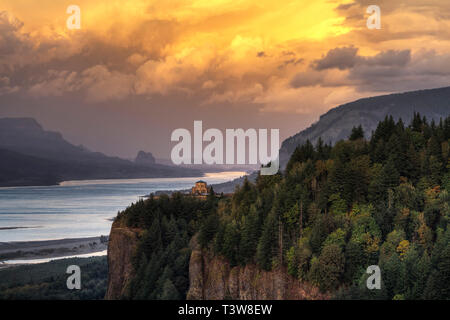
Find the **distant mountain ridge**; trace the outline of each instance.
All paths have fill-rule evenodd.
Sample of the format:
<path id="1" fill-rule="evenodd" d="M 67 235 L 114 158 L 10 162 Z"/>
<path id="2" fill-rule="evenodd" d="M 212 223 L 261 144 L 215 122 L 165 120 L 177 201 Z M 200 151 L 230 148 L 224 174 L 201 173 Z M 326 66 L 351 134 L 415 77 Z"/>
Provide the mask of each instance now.
<path id="1" fill-rule="evenodd" d="M 98 152 L 92 152 L 81 146 L 75 146 L 64 139 L 61 133 L 50 131 L 45 131 L 41 125 L 33 118 L 2 118 L 0 121 L 0 148 L 11 150 L 20 153 L 45 159 L 69 161 L 84 162 L 100 162 L 105 161 L 119 163 L 128 163 L 128 161 L 115 157 L 110 157 Z"/>
<path id="2" fill-rule="evenodd" d="M 2 118 L 0 122 L 0 186 L 52 184 L 65 180 L 122 178 L 202 176 L 202 171 L 183 167 L 173 167 L 157 163 L 153 164 L 152 154 L 143 152 L 138 157 L 138 161 L 134 162 L 116 157 L 110 157 L 98 152 L 92 152 L 80 146 L 76 146 L 65 140 L 59 132 L 45 131 L 35 119 L 29 118 Z M 450 114 L 450 87 L 407 92 L 360 99 L 334 108 L 321 116 L 319 120 L 308 128 L 285 140 L 280 149 L 280 160 L 281 168 L 285 167 L 291 155 L 297 146 L 309 140 L 315 144 L 320 137 L 327 143 L 334 143 L 349 136 L 352 128 L 361 124 L 368 139 L 378 123 L 387 115 L 391 115 L 396 119 L 401 118 L 405 123 L 409 123 L 414 112 L 418 112 L 429 120 L 437 120 Z"/>
<path id="3" fill-rule="evenodd" d="M 201 171 L 157 164 L 148 161 L 144 163 L 134 162 L 116 157 L 111 157 L 98 152 L 92 152 L 81 146 L 76 146 L 65 140 L 59 132 L 45 131 L 35 119 L 29 118 L 1 118 L 0 123 L 0 186 L 52 185 L 66 180 L 150 178 L 173 177 L 195 177 L 203 175 Z"/>
<path id="4" fill-rule="evenodd" d="M 280 149 L 280 163 L 282 168 L 284 168 L 295 148 L 308 140 L 315 144 L 320 136 L 325 143 L 334 143 L 349 136 L 353 127 L 361 124 L 368 139 L 379 121 L 383 120 L 386 115 L 392 115 L 395 120 L 401 117 L 404 123 L 409 123 L 412 118 L 414 112 L 418 112 L 429 120 L 433 119 L 437 121 L 441 118 L 450 114 L 450 87 L 415 91 L 380 96 L 360 99 L 350 103 L 344 104 L 330 110 L 319 118 L 319 120 L 308 128 L 285 140 Z"/>

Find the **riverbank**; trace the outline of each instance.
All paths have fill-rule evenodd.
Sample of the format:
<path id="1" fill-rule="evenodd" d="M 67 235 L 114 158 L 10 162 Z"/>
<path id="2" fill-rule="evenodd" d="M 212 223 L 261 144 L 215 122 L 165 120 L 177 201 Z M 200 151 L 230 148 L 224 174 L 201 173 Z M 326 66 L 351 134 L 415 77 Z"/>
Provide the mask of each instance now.
<path id="1" fill-rule="evenodd" d="M 71 256 L 92 254 L 94 255 L 107 250 L 108 240 L 108 236 L 97 236 L 99 237 L 75 238 L 54 240 L 34 241 L 2 242 L 0 244 L 0 268 L 14 263 L 15 260 L 20 260 L 21 263 L 26 263 L 27 260 L 46 259 L 66 257 Z"/>

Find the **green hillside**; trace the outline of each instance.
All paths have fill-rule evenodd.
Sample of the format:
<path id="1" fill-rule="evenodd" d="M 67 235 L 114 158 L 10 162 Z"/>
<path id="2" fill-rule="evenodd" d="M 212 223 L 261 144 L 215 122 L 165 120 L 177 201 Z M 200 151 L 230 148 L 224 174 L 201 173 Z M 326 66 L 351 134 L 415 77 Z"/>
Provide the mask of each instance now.
<path id="1" fill-rule="evenodd" d="M 135 275 L 127 298 L 172 299 L 184 298 L 188 287 L 189 240 L 196 232 L 202 248 L 225 258 L 232 265 L 256 264 L 262 270 L 284 269 L 300 281 L 312 284 L 336 298 L 357 299 L 450 299 L 450 265 L 450 172 L 450 117 L 437 123 L 415 113 L 409 126 L 388 116 L 379 123 L 370 140 L 365 140 L 362 127 L 355 127 L 347 140 L 340 141 L 333 146 L 323 143 L 321 139 L 314 145 L 308 141 L 295 149 L 284 173 L 272 176 L 259 176 L 254 184 L 247 181 L 229 198 L 210 197 L 203 203 L 178 195 L 140 202 L 120 214 L 118 218 L 131 227 L 141 227 L 147 231 L 135 256 Z M 382 276 L 382 289 L 369 291 L 365 286 L 366 270 L 369 265 L 379 265 Z"/>

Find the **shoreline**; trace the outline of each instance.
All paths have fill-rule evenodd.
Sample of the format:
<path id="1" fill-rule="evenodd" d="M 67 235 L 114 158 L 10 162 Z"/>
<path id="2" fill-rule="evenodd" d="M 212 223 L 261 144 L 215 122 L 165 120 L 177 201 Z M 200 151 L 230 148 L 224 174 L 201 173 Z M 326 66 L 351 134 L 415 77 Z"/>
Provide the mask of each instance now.
<path id="1" fill-rule="evenodd" d="M 108 245 L 108 240 L 109 234 L 104 236 L 86 237 L 55 239 L 32 240 L 14 241 L 0 242 L 0 269 L 11 266 L 32 263 L 42 263 L 49 259 L 56 259 L 77 256 L 98 255 L 106 252 Z M 232 184 L 243 179 L 247 172 L 235 171 L 203 173 L 206 178 L 221 178 L 226 181 L 213 184 L 214 186 L 218 186 Z M 122 182 L 125 180 L 108 179 L 106 180 L 90 180 L 66 181 L 60 186 L 69 185 L 111 184 L 110 183 Z M 20 226 L 8 225 L 0 228 L 0 230 L 9 230 L 35 228 L 42 226 Z M 146 178 L 142 179 L 126 179 L 128 183 L 144 182 L 155 179 L 155 178 Z M 166 178 L 156 178 L 166 180 L 192 179 L 192 177 L 182 177 L 176 178 L 168 177 Z M 110 217 L 109 222 L 115 219 Z M 8 187 L 11 188 L 21 188 L 19 187 Z"/>
<path id="2" fill-rule="evenodd" d="M 0 190 L 5 189 L 27 188 L 48 187 L 61 187 L 66 186 L 77 185 L 77 186 L 81 185 L 100 184 L 104 185 L 117 183 L 125 181 L 132 181 L 129 183 L 141 182 L 145 182 L 152 179 L 159 179 L 176 180 L 180 179 L 205 178 L 210 178 L 216 175 L 219 176 L 223 173 L 235 173 L 237 172 L 247 174 L 249 173 L 247 171 L 225 170 L 220 171 L 203 171 L 198 175 L 167 176 L 145 177 L 139 177 L 125 178 L 121 177 L 107 178 L 97 178 L 75 179 L 64 180 L 58 181 L 54 183 L 34 184 L 10 184 L 4 185 L 0 184 Z"/>
<path id="3" fill-rule="evenodd" d="M 20 260 L 20 263 L 26 263 L 26 260 L 36 260 L 57 258 L 61 258 L 79 255 L 94 254 L 107 250 L 109 236 L 96 236 L 98 237 L 76 238 L 72 238 L 53 240 L 24 241 L 12 242 L 0 242 L 0 267 L 14 265 L 14 260 Z"/>

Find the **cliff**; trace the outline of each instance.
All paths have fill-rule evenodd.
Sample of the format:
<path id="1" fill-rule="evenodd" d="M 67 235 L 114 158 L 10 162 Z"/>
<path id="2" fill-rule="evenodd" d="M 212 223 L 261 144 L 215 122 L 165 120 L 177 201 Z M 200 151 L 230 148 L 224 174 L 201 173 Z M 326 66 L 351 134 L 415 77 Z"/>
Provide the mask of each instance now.
<path id="1" fill-rule="evenodd" d="M 280 269 L 272 271 L 265 271 L 261 270 L 255 265 L 251 265 L 230 267 L 229 263 L 220 257 L 215 257 L 210 253 L 200 249 L 195 240 L 191 242 L 192 246 L 192 250 L 189 268 L 190 287 L 187 296 L 187 300 L 220 300 L 224 299 L 243 300 L 267 300 L 271 299 L 284 300 L 305 300 L 328 299 L 327 295 L 321 294 L 318 289 L 306 283 L 302 283 L 288 274 L 285 269 Z"/>
<path id="2" fill-rule="evenodd" d="M 293 300 L 316 299 L 328 299 L 327 295 L 321 294 L 318 289 L 307 283 L 302 283 L 288 274 L 284 268 L 273 271 L 262 271 L 255 265 L 239 266 L 231 267 L 227 261 L 222 258 L 213 256 L 210 252 L 200 249 L 194 237 L 191 241 L 191 247 L 192 251 L 189 266 L 189 290 L 187 294 L 187 300 L 217 300 L 226 299 L 247 300 L 251 299 L 258 300 L 276 299 Z M 110 233 L 108 251 L 108 264 L 109 268 L 107 293 L 105 299 L 111 300 L 120 299 L 126 296 L 127 287 L 134 275 L 132 261 L 142 229 L 132 229 L 121 226 L 118 222 L 114 222 Z"/>
<path id="3" fill-rule="evenodd" d="M 137 247 L 139 236 L 141 232 L 141 229 L 133 229 L 121 226 L 119 222 L 115 221 L 112 226 L 109 239 L 107 256 L 108 264 L 108 285 L 105 299 L 112 300 L 123 298 L 126 292 L 127 286 L 133 275 L 132 257 Z"/>

